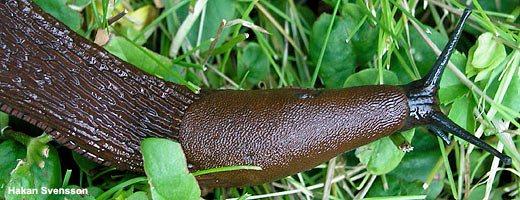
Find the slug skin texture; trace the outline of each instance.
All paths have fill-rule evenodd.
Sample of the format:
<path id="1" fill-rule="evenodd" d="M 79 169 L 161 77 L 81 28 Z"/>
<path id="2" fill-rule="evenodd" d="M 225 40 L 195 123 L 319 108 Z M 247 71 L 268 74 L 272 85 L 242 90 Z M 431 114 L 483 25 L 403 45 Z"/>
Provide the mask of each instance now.
<path id="1" fill-rule="evenodd" d="M 342 89 L 282 89 L 242 91 L 234 90 L 211 91 L 212 94 L 205 96 L 191 104 L 187 110 L 180 126 L 179 140 L 190 163 L 197 169 L 206 169 L 225 166 L 252 165 L 262 167 L 260 171 L 244 170 L 210 174 L 201 179 L 198 183 L 220 186 L 242 186 L 255 185 L 279 179 L 313 167 L 342 153 L 396 132 L 403 126 L 408 110 L 406 95 L 400 87 L 384 85 L 365 86 Z"/>

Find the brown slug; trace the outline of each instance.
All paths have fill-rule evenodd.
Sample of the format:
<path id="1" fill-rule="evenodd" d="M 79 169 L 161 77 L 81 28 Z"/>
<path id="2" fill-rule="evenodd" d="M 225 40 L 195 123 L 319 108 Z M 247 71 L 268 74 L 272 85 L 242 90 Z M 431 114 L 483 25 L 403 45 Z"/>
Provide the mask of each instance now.
<path id="1" fill-rule="evenodd" d="M 148 74 L 125 62 L 72 31 L 28 0 L 0 0 L 0 110 L 34 124 L 49 133 L 59 142 L 78 153 L 102 164 L 122 170 L 142 172 L 142 158 L 140 152 L 140 141 L 147 137 L 160 137 L 177 141 L 182 145 L 191 171 L 225 166 L 246 165 L 260 166 L 262 170 L 243 170 L 210 174 L 197 177 L 201 185 L 219 187 L 238 187 L 254 185 L 276 180 L 313 167 L 337 155 L 394 133 L 418 126 L 427 126 L 447 143 L 451 142 L 443 132 L 449 132 L 480 147 L 498 157 L 508 165 L 512 159 L 497 151 L 452 122 L 440 111 L 437 93 L 440 77 L 461 34 L 464 22 L 470 14 L 470 9 L 465 11 L 447 45 L 431 70 L 424 78 L 401 86 L 377 85 L 337 89 L 310 89 L 290 88 L 246 91 L 202 89 L 200 94 L 195 94 L 184 86 L 168 82 Z"/>

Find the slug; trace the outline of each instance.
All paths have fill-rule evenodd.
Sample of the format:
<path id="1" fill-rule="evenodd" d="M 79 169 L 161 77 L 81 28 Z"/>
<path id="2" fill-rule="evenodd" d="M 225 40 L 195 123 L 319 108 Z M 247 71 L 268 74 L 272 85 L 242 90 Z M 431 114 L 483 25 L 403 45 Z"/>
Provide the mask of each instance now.
<path id="1" fill-rule="evenodd" d="M 402 86 L 376 85 L 337 89 L 317 89 L 289 88 L 247 91 L 203 89 L 197 95 L 184 86 L 165 81 L 144 72 L 118 58 L 74 32 L 28 0 L 0 0 L 0 110 L 37 126 L 53 136 L 55 140 L 78 153 L 106 166 L 114 166 L 118 169 L 139 172 L 144 171 L 140 151 L 140 141 L 147 137 L 157 137 L 170 139 L 180 143 L 186 155 L 189 169 L 193 171 L 225 166 L 246 165 L 260 166 L 262 170 L 243 170 L 210 174 L 197 177 L 200 185 L 214 187 L 241 187 L 266 183 L 311 168 L 337 155 L 391 134 L 418 126 L 427 126 L 447 143 L 451 142 L 443 132 L 449 132 L 493 154 L 507 164 L 511 163 L 511 158 L 499 152 L 463 129 L 450 120 L 440 111 L 437 90 L 441 75 L 461 34 L 463 25 L 471 11 L 465 11 L 441 55 L 429 73 L 423 78 Z"/>

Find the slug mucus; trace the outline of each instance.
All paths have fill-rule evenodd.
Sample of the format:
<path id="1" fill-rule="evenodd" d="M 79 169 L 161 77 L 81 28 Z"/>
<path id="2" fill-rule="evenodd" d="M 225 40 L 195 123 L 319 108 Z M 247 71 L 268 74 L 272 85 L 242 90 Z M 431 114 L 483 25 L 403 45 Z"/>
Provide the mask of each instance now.
<path id="1" fill-rule="evenodd" d="M 191 171 L 227 166 L 248 165 L 260 166 L 262 170 L 242 170 L 209 174 L 196 177 L 200 185 L 215 187 L 240 187 L 260 184 L 282 178 L 313 167 L 342 153 L 396 132 L 419 126 L 427 126 L 448 145 L 451 141 L 443 132 L 449 132 L 489 152 L 506 164 L 511 164 L 511 158 L 501 153 L 455 124 L 440 111 L 437 91 L 441 75 L 462 32 L 463 24 L 472 11 L 466 9 L 442 53 L 429 73 L 423 78 L 401 86 L 375 85 L 338 89 L 320 89 L 288 88 L 244 91 L 232 90 L 202 89 L 197 95 L 184 86 L 159 79 L 112 55 L 105 50 L 74 32 L 28 0 L 0 0 L 0 110 L 37 126 L 53 136 L 55 140 L 78 153 L 106 166 L 114 166 L 118 169 L 139 172 L 143 171 L 140 150 L 140 140 L 149 137 L 167 138 L 179 142 L 184 150 Z"/>

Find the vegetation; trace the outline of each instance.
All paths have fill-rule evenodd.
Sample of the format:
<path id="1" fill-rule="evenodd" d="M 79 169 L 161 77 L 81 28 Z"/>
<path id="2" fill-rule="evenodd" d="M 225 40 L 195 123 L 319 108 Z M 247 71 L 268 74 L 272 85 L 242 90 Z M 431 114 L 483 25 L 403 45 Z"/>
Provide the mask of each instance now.
<path id="1" fill-rule="evenodd" d="M 396 199 L 502 199 L 519 198 L 520 156 L 518 150 L 520 107 L 520 27 L 519 23 L 520 7 L 517 0 L 464 1 L 467 5 L 456 1 L 380 0 L 332 0 L 316 1 L 294 0 L 117 0 L 33 0 L 78 33 L 104 46 L 107 50 L 147 72 L 169 81 L 184 84 L 194 91 L 205 88 L 250 89 L 277 88 L 289 86 L 339 88 L 371 84 L 404 84 L 419 78 L 429 70 L 454 27 L 463 8 L 468 7 L 474 10 L 460 42 L 442 79 L 439 95 L 443 110 L 456 123 L 512 157 L 512 166 L 503 166 L 497 158 L 457 138 L 447 147 L 424 128 L 418 128 L 388 137 L 343 154 L 315 168 L 275 182 L 247 188 L 232 188 L 202 189 L 204 199 L 250 198 L 311 199 L 346 199 L 361 198 Z M 178 143 L 157 139 L 148 139 L 143 142 L 143 155 L 151 162 L 165 162 L 171 171 L 145 164 L 146 176 L 103 168 L 55 143 L 45 134 L 37 137 L 43 132 L 3 113 L 0 117 L 0 126 L 4 127 L 8 124 L 18 131 L 3 132 L 4 137 L 0 144 L 0 192 L 7 200 L 21 197 L 7 194 L 7 187 L 88 188 L 89 195 L 25 195 L 26 199 L 199 199 L 201 192 L 192 175 L 186 171 L 184 157 Z M 415 147 L 413 151 L 405 153 L 397 149 L 395 143 L 405 140 Z M 110 36 L 108 41 L 102 39 L 103 31 Z M 124 9 L 128 14 L 114 22 L 120 15 Z M 169 152 L 168 156 L 153 152 Z"/>

